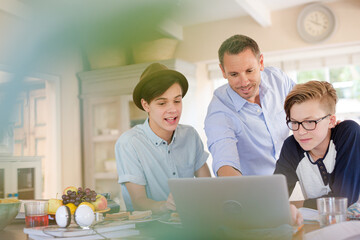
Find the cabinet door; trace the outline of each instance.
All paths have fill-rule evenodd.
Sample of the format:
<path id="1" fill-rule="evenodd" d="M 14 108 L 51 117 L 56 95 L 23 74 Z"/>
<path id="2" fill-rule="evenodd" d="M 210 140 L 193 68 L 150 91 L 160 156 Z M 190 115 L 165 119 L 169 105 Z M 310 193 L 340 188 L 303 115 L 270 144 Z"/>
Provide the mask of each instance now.
<path id="1" fill-rule="evenodd" d="M 41 198 L 42 187 L 41 178 L 41 161 L 16 162 L 18 161 L 10 162 L 6 162 L 2 161 L 0 164 L 0 198 L 5 198 L 14 197 L 16 193 L 19 199 L 32 199 Z"/>
<path id="2" fill-rule="evenodd" d="M 108 192 L 114 200 L 118 199 L 121 205 L 121 209 L 125 209 L 125 205 L 122 198 L 121 193 L 120 186 L 117 181 L 118 177 L 115 162 L 115 152 L 114 148 L 117 140 L 122 133 L 139 123 L 143 123 L 147 116 L 146 112 L 138 109 L 133 102 L 131 95 L 121 95 L 123 96 L 102 97 L 98 98 L 86 99 L 84 110 L 84 155 L 85 157 L 84 166 L 85 186 L 95 189 L 98 192 Z"/>
<path id="3" fill-rule="evenodd" d="M 13 164 L 13 170 L 15 177 L 15 183 L 16 181 L 15 189 L 18 194 L 18 199 L 40 199 L 42 190 L 41 177 L 41 167 L 40 163 L 34 162 L 18 162 Z"/>
<path id="4" fill-rule="evenodd" d="M 13 173 L 11 163 L 7 162 L 0 162 L 0 198 L 7 198 L 11 196 L 16 193 L 14 190 L 14 182 L 9 180 L 13 179 Z M 10 196 L 8 195 L 11 194 Z"/>

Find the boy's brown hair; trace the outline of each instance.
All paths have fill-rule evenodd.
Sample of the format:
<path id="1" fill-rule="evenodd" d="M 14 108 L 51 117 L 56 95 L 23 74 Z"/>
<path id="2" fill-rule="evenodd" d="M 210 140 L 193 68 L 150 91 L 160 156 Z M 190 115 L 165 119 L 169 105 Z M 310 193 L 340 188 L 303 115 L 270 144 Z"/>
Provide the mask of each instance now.
<path id="1" fill-rule="evenodd" d="M 298 104 L 310 100 L 319 100 L 322 108 L 330 114 L 335 114 L 336 104 L 338 99 L 336 91 L 330 83 L 323 81 L 317 81 L 313 80 L 302 84 L 297 84 L 287 96 L 285 100 L 284 108 L 285 110 L 287 120 L 290 120 L 290 110 L 294 104 Z"/>

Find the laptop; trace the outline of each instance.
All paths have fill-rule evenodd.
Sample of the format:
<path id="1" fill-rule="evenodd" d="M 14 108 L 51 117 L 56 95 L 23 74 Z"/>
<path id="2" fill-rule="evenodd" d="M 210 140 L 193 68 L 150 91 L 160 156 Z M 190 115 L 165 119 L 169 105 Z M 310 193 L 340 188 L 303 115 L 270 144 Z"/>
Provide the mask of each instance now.
<path id="1" fill-rule="evenodd" d="M 189 232 L 194 236 L 216 236 L 225 229 L 242 230 L 242 232 L 248 230 L 277 228 L 283 225 L 290 226 L 291 220 L 286 179 L 284 175 L 272 175 L 270 176 L 252 176 L 230 177 L 206 178 L 189 178 L 169 179 L 168 183 L 176 205 L 178 213 L 184 229 Z"/>

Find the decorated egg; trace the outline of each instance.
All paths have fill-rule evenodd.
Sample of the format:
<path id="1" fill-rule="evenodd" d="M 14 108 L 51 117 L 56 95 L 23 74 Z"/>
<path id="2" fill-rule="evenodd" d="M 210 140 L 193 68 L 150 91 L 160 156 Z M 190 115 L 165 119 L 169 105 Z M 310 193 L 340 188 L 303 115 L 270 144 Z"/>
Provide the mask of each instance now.
<path id="1" fill-rule="evenodd" d="M 93 210 L 89 206 L 85 205 L 80 205 L 76 210 L 74 215 L 74 219 L 76 223 L 77 224 L 81 227 L 83 228 L 87 228 L 90 226 L 91 226 L 95 219 L 95 215 Z"/>
<path id="2" fill-rule="evenodd" d="M 60 206 L 57 210 L 55 216 L 56 222 L 59 227 L 64 227 L 64 228 L 69 226 L 71 221 L 71 214 L 70 210 L 68 206 Z"/>

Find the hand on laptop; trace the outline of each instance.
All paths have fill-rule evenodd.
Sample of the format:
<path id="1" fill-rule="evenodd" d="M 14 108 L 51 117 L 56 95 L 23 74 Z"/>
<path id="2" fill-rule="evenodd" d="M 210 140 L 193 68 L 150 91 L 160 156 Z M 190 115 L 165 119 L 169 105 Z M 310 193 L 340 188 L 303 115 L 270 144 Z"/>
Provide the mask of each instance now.
<path id="1" fill-rule="evenodd" d="M 172 211 L 176 211 L 176 207 L 173 197 L 174 196 L 170 193 L 166 202 L 165 205 L 167 209 Z"/>
<path id="2" fill-rule="evenodd" d="M 292 225 L 297 225 L 299 226 L 303 224 L 303 218 L 300 212 L 295 206 L 296 205 L 290 204 L 290 209 L 292 221 Z"/>

